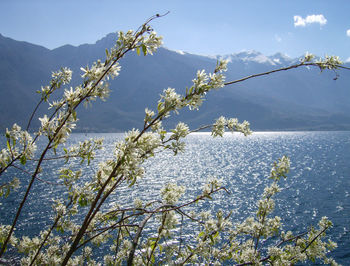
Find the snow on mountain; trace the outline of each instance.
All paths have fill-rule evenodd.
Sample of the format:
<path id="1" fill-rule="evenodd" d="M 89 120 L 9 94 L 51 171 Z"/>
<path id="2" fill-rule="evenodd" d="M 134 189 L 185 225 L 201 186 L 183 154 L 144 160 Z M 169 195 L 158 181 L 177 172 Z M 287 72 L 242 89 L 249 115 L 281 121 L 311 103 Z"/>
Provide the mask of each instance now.
<path id="1" fill-rule="evenodd" d="M 277 64 L 290 64 L 296 61 L 298 59 L 294 59 L 285 54 L 279 53 L 277 53 L 271 56 L 268 57 Z"/>
<path id="2" fill-rule="evenodd" d="M 269 56 L 267 56 L 257 51 L 253 50 L 250 50 L 246 51 L 242 51 L 240 52 L 227 55 L 220 56 L 216 56 L 217 60 L 219 58 L 228 60 L 230 62 L 242 62 L 246 64 L 254 62 L 254 63 L 263 64 L 274 66 L 289 64 L 296 60 L 286 55 L 281 53 L 277 53 L 273 55 Z"/>
<path id="3" fill-rule="evenodd" d="M 181 50 L 176 50 L 175 52 L 181 55 L 185 55 L 187 53 Z"/>
<path id="4" fill-rule="evenodd" d="M 288 65 L 297 61 L 299 59 L 292 58 L 285 54 L 279 52 L 273 55 L 269 56 L 264 55 L 260 52 L 253 50 L 248 50 L 230 54 L 224 55 L 201 55 L 193 54 L 180 50 L 175 51 L 164 47 L 167 51 L 176 52 L 177 54 L 184 55 L 200 57 L 217 60 L 218 59 L 224 59 L 230 62 L 237 62 L 247 64 L 251 63 L 264 64 L 270 66 L 277 66 Z"/>

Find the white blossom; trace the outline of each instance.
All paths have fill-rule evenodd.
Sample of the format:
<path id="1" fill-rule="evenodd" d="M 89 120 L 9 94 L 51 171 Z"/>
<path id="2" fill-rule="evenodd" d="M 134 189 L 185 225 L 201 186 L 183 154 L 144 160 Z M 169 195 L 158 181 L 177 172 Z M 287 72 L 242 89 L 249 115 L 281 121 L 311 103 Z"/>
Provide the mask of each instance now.
<path id="1" fill-rule="evenodd" d="M 177 184 L 173 183 L 168 183 L 162 190 L 161 192 L 162 198 L 167 204 L 172 204 L 170 205 L 176 204 L 179 199 L 183 194 L 185 192 L 185 188 L 182 186 L 178 186 Z"/>
<path id="2" fill-rule="evenodd" d="M 189 133 L 189 128 L 185 123 L 181 122 L 180 122 L 176 125 L 175 129 L 171 130 L 173 133 L 171 137 L 171 139 L 175 139 L 177 140 L 181 138 L 185 138 Z"/>
<path id="3" fill-rule="evenodd" d="M 174 88 L 169 88 L 165 90 L 164 90 L 162 95 L 161 96 L 160 102 L 163 103 L 163 107 L 166 111 L 170 106 L 172 109 L 176 109 L 181 102 L 181 96 L 178 94 L 176 92 Z"/>
<path id="4" fill-rule="evenodd" d="M 147 108 L 145 110 L 145 117 L 144 121 L 146 122 L 150 122 L 153 118 L 154 114 L 155 115 L 154 111 L 151 110 Z"/>
<path id="5" fill-rule="evenodd" d="M 227 65 L 229 61 L 224 59 L 220 59 L 222 60 L 218 60 L 217 63 L 214 73 L 219 72 L 219 73 L 224 72 L 228 71 L 227 70 Z"/>
<path id="6" fill-rule="evenodd" d="M 61 82 L 64 84 L 66 84 L 70 83 L 72 76 L 72 72 L 69 68 L 65 67 L 64 67 L 59 70 L 60 71 L 54 72 L 52 72 L 52 79 L 51 83 L 60 81 Z"/>
<path id="7" fill-rule="evenodd" d="M 212 136 L 217 137 L 215 136 L 220 136 L 222 137 L 225 132 L 226 121 L 225 117 L 221 116 L 222 117 L 219 117 L 213 125 L 212 130 Z"/>
<path id="8" fill-rule="evenodd" d="M 138 198 L 137 197 L 134 201 L 134 204 L 135 208 L 139 208 L 139 209 L 143 207 L 143 203 L 142 200 L 141 200 Z"/>

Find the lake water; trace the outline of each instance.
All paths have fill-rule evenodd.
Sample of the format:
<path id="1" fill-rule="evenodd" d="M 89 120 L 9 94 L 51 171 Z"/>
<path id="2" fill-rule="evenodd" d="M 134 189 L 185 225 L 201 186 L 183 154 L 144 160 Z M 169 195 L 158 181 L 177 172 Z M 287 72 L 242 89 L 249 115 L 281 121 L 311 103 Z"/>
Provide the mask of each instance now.
<path id="1" fill-rule="evenodd" d="M 267 183 L 272 163 L 284 155 L 290 156 L 291 164 L 291 169 L 287 179 L 281 182 L 282 192 L 278 194 L 276 204 L 276 214 L 281 216 L 286 230 L 290 229 L 299 232 L 311 225 L 315 225 L 322 216 L 328 216 L 335 226 L 328 233 L 334 241 L 338 243 L 338 248 L 331 254 L 336 260 L 344 265 L 350 265 L 350 132 L 257 132 L 247 138 L 239 134 L 227 134 L 222 138 L 213 138 L 207 133 L 199 133 L 188 136 L 186 151 L 175 157 L 170 153 L 165 153 L 157 156 L 148 161 L 145 166 L 146 170 L 145 178 L 135 185 L 135 190 L 126 189 L 118 193 L 118 199 L 127 203 L 131 198 L 152 199 L 157 196 L 159 191 L 166 182 L 174 182 L 186 186 L 186 196 L 183 200 L 193 198 L 198 194 L 207 178 L 212 176 L 223 178 L 225 186 L 232 194 L 218 193 L 212 202 L 204 208 L 221 209 L 232 212 L 233 221 L 240 221 L 255 212 L 256 208 L 255 203 Z M 37 182 L 31 194 L 31 201 L 26 206 L 21 217 L 17 234 L 39 231 L 47 222 L 51 213 L 51 197 L 60 193 L 60 188 L 56 185 L 50 185 L 41 182 Z M 123 134 L 74 134 L 68 143 L 75 143 L 87 137 L 104 137 L 105 150 L 97 155 L 96 162 L 111 157 L 115 140 L 123 138 Z M 14 214 L 13 206 L 18 206 L 20 191 L 9 196 L 0 207 L 0 223 L 10 223 Z M 60 166 L 60 162 L 51 162 L 43 167 L 46 171 Z M 21 184 L 26 184 L 28 179 L 25 175 L 9 171 L 8 175 L 16 174 L 21 180 Z M 52 181 L 56 178 L 54 174 L 46 174 L 43 179 Z M 93 166 L 85 167 L 85 171 L 93 171 Z M 45 217 L 39 221 L 38 217 Z"/>

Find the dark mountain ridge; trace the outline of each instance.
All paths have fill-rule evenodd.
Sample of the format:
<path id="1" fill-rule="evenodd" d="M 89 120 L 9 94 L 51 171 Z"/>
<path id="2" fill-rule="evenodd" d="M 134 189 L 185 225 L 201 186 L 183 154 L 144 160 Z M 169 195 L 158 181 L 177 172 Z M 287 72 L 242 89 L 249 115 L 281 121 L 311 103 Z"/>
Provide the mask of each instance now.
<path id="1" fill-rule="evenodd" d="M 194 127 L 211 123 L 218 116 L 237 117 L 241 120 L 245 119 L 251 122 L 253 130 L 350 130 L 350 73 L 339 70 L 340 78 L 335 81 L 333 71 L 320 74 L 318 69 L 309 69 L 303 68 L 252 79 L 240 84 L 228 86 L 218 91 L 211 92 L 199 112 L 185 111 L 167 121 L 167 126 L 172 126 L 176 121 L 181 120 L 190 124 Z M 134 53 L 128 55 L 120 61 L 122 68 L 120 75 L 109 84 L 112 92 L 107 102 L 95 102 L 91 108 L 78 110 L 79 121 L 77 131 L 110 132 L 118 132 L 142 126 L 145 107 L 155 108 L 159 95 L 164 88 L 173 87 L 180 91 L 189 86 L 198 69 L 214 70 L 217 58 L 172 51 L 161 47 L 153 56 L 138 56 Z M 110 34 L 93 44 L 84 44 L 76 47 L 67 45 L 51 50 L 32 44 L 13 40 L 0 35 L 0 129 L 3 130 L 16 122 L 23 126 L 40 97 L 34 92 L 48 83 L 51 73 L 64 66 L 70 67 L 73 71 L 72 85 L 80 84 L 80 67 L 90 64 L 98 59 L 103 59 L 105 48 L 113 47 L 117 34 Z M 229 59 L 227 81 L 293 64 L 298 61 L 278 53 L 269 57 L 255 51 L 247 51 L 220 57 Z M 34 123 L 39 124 L 37 116 Z"/>

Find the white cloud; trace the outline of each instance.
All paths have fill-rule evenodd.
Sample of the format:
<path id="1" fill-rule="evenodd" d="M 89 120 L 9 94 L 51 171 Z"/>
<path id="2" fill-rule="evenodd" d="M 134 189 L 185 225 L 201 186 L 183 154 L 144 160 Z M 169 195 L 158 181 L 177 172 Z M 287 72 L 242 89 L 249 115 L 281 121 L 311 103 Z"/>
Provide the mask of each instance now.
<path id="1" fill-rule="evenodd" d="M 346 31 L 346 34 L 349 38 L 350 36 L 350 29 L 349 29 Z"/>
<path id="2" fill-rule="evenodd" d="M 350 56 L 349 58 L 345 60 L 345 63 L 350 63 Z"/>
<path id="3" fill-rule="evenodd" d="M 294 25 L 295 27 L 300 26 L 306 26 L 305 20 L 300 16 L 296 16 L 298 15 L 294 16 Z"/>
<path id="4" fill-rule="evenodd" d="M 297 15 L 295 16 L 294 17 L 294 26 L 297 27 L 304 27 L 310 24 L 315 23 L 319 23 L 321 26 L 326 24 L 327 23 L 327 19 L 321 14 L 317 15 L 309 15 L 305 18 L 301 18 L 303 17 Z"/>

